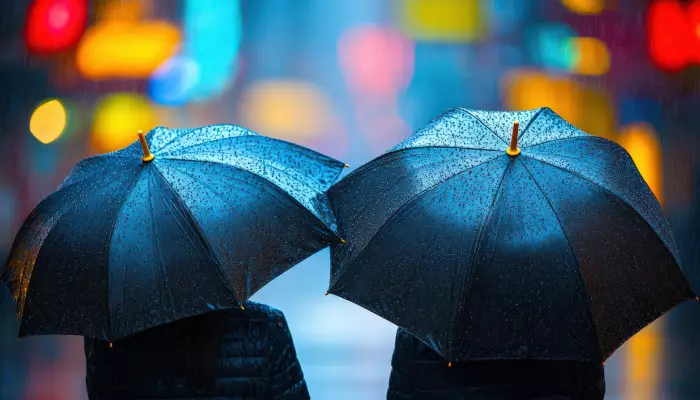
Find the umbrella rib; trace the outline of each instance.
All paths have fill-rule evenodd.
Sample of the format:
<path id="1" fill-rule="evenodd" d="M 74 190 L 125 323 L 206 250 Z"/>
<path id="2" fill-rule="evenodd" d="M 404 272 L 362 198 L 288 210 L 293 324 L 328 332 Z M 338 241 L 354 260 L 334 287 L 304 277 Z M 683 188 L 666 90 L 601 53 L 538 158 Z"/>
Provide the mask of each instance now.
<path id="1" fill-rule="evenodd" d="M 109 238 L 107 242 L 107 259 L 106 268 L 107 290 L 108 296 L 107 301 L 108 311 L 110 318 L 110 334 L 114 334 L 112 324 L 117 321 L 112 321 L 111 302 L 109 297 L 110 267 L 109 255 L 111 252 L 111 246 L 113 235 L 123 209 L 133 190 L 141 178 L 141 175 L 138 178 L 133 180 L 130 188 L 125 192 L 127 193 L 117 211 L 115 217 L 111 230 L 109 232 Z M 125 275 L 126 277 L 126 268 L 124 268 L 124 277 L 123 282 L 126 282 Z M 122 298 L 124 298 L 124 293 L 122 292 Z M 142 170 L 139 175 L 144 171 Z M 122 287 L 122 290 L 126 289 Z"/>
<path id="2" fill-rule="evenodd" d="M 518 136 L 518 141 L 522 141 L 522 139 L 527 132 L 530 127 L 533 123 L 542 113 L 545 109 L 546 108 L 541 108 L 529 121 L 528 123 L 522 131 Z"/>
<path id="3" fill-rule="evenodd" d="M 239 305 L 243 304 L 238 297 L 235 291 L 228 280 L 227 275 L 223 269 L 218 258 L 207 240 L 201 227 L 194 217 L 184 201 L 182 199 L 179 194 L 162 173 L 156 164 L 155 169 L 163 180 L 171 190 L 177 200 L 181 203 L 186 214 L 191 220 L 197 232 L 201 237 L 206 249 L 210 254 L 219 273 L 225 284 Z"/>
<path id="4" fill-rule="evenodd" d="M 669 249 L 664 240 L 663 241 L 658 233 L 648 221 L 644 218 L 624 199 L 611 190 L 599 184 L 584 176 L 573 171 L 569 171 L 553 164 L 531 157 L 531 159 L 538 162 L 563 171 L 571 175 L 588 182 L 594 186 L 600 188 L 605 192 L 620 200 L 620 202 L 640 216 L 641 220 L 656 234 L 664 248 L 669 252 L 678 265 L 681 265 L 676 258 L 674 252 Z M 684 273 L 680 273 L 688 288 L 690 287 Z M 634 291 L 632 291 L 632 296 L 637 304 L 639 304 L 639 302 Z M 654 321 L 650 314 L 644 313 L 645 317 L 651 321 Z M 627 282 L 627 274 L 622 274 Z M 634 286 L 628 283 L 630 287 Z M 644 308 L 640 307 L 638 308 L 642 309 Z M 693 297 L 688 297 L 689 299 Z"/>
<path id="5" fill-rule="evenodd" d="M 504 143 L 504 144 L 509 145 L 506 141 L 502 138 L 492 129 L 480 118 L 475 115 L 468 110 L 463 108 L 458 109 L 469 115 L 479 122 L 482 125 L 486 128 L 496 137 Z"/>
<path id="6" fill-rule="evenodd" d="M 382 195 L 386 194 L 389 190 L 393 189 L 398 182 L 406 178 L 411 172 L 407 172 L 402 174 L 396 179 L 391 182 L 391 184 L 384 185 L 383 189 L 375 194 Z M 354 220 L 354 218 L 363 213 L 367 209 L 371 206 L 376 204 L 379 200 L 381 196 L 374 197 L 374 201 L 365 203 L 361 209 L 356 212 L 354 212 L 352 216 L 348 217 L 349 220 Z M 444 160 L 439 161 L 433 162 L 420 166 L 413 171 L 416 171 L 432 166 L 439 164 L 444 163 Z"/>
<path id="7" fill-rule="evenodd" d="M 176 320 L 175 303 L 168 281 L 166 272 L 162 262 L 161 253 L 162 253 L 160 243 L 158 232 L 158 228 L 154 218 L 151 218 L 151 225 L 153 230 L 156 243 L 157 261 L 158 266 L 163 276 L 163 284 L 165 291 L 167 291 L 171 306 L 171 310 L 172 318 Z M 151 215 L 155 216 L 155 210 L 153 204 L 153 194 L 150 192 L 148 197 Z M 149 181 L 149 191 L 152 192 L 153 177 L 150 173 L 148 177 Z"/>
<path id="8" fill-rule="evenodd" d="M 346 273 L 355 265 L 355 261 L 359 259 L 372 242 L 382 230 L 386 228 L 393 219 L 403 208 L 412 203 L 438 186 L 458 176 L 496 160 L 506 155 L 504 154 L 478 164 L 456 173 L 453 175 L 441 181 L 422 190 L 417 193 L 394 211 L 377 230 L 372 237 L 368 240 L 366 245 L 360 251 L 351 264 L 346 268 L 345 273 Z M 332 287 L 337 281 L 332 283 L 328 286 Z"/>
<path id="9" fill-rule="evenodd" d="M 90 157 L 79 162 L 74 166 L 63 181 L 59 186 L 57 190 L 79 183 L 87 179 L 94 177 L 94 175 L 103 173 L 102 169 L 97 169 L 83 177 L 84 178 L 68 183 L 70 184 L 65 184 L 65 181 L 73 175 L 77 171 L 79 166 L 89 160 L 94 161 L 96 159 L 114 158 L 125 159 L 130 159 L 132 158 L 121 156 L 115 156 L 105 157 L 103 155 L 96 156 Z"/>
<path id="10" fill-rule="evenodd" d="M 327 222 L 320 217 L 320 213 L 316 210 L 310 210 L 296 198 L 285 190 L 270 180 L 252 171 L 236 166 L 209 160 L 198 160 L 182 159 L 169 157 L 168 160 L 172 160 L 180 162 L 207 163 L 224 166 L 253 175 L 276 188 L 285 195 L 292 199 L 295 204 L 307 211 L 311 214 L 329 230 L 333 235 L 337 236 L 336 232 L 328 226 Z M 304 186 L 316 192 L 318 191 L 304 184 Z M 317 211 L 319 215 L 315 215 Z"/>
<path id="11" fill-rule="evenodd" d="M 461 293 L 465 294 L 460 296 L 458 310 L 454 317 L 456 320 L 453 329 L 456 331 L 461 321 L 461 315 L 460 311 L 467 302 L 462 300 L 468 295 L 474 276 L 473 271 L 476 264 L 477 255 L 480 249 L 480 243 L 487 223 L 492 213 L 499 196 L 502 186 L 508 171 L 510 169 L 511 163 L 509 162 L 504 171 L 496 189 L 490 206 L 480 226 L 478 234 L 472 252 L 472 258 L 470 267 L 464 279 Z M 451 335 L 448 339 L 448 353 L 451 354 L 453 345 L 453 338 L 457 335 Z"/>
<path id="12" fill-rule="evenodd" d="M 527 148 L 531 150 L 535 149 L 538 146 L 554 142 L 567 140 L 582 139 L 599 139 L 610 142 L 615 143 L 615 142 L 609 140 L 604 138 L 595 136 L 588 134 L 585 135 L 565 137 L 548 140 L 543 142 L 537 143 L 530 145 L 523 145 L 522 148 Z"/>
<path id="13" fill-rule="evenodd" d="M 396 161 L 411 157 L 421 157 L 421 155 L 415 154 L 409 153 L 410 151 L 416 149 L 445 149 L 468 150 L 500 152 L 503 150 L 474 148 L 457 146 L 436 146 L 426 145 L 424 146 L 410 147 L 393 150 L 387 152 L 356 169 L 349 174 L 344 178 L 333 186 L 337 188 L 346 184 L 350 179 L 352 177 L 370 172 L 383 165 Z M 394 154 L 404 152 L 408 154 L 392 159 L 386 159 L 390 155 Z"/>
<path id="14" fill-rule="evenodd" d="M 323 191 L 322 189 L 315 188 L 305 182 L 299 178 L 289 173 L 285 170 L 272 164 L 263 162 L 263 166 L 271 168 L 279 172 L 302 185 L 316 192 Z M 236 166 L 225 163 L 212 160 L 192 160 L 180 159 L 169 157 L 169 159 L 176 160 L 186 161 L 205 162 L 214 163 L 223 165 L 244 170 L 244 169 Z M 259 175 L 254 174 L 266 180 L 271 182 L 270 180 Z M 208 154 L 207 152 L 202 152 L 198 154 Z M 213 152 L 209 154 L 217 154 Z M 248 158 L 253 158 L 251 157 L 245 157 Z"/>
<path id="15" fill-rule="evenodd" d="M 581 159 L 561 154 L 553 153 L 541 154 L 547 156 L 559 157 L 573 160 L 584 164 L 591 165 L 610 172 L 615 172 L 614 169 L 608 167 L 604 165 L 594 163 Z M 634 193 L 634 196 L 638 198 L 646 206 L 651 208 L 655 205 L 648 203 L 645 198 Z M 529 157 L 535 160 L 545 162 L 539 158 L 540 154 L 529 154 Z M 673 239 L 672 234 L 669 238 Z M 642 181 L 646 184 L 643 178 Z M 650 193 L 651 191 L 650 187 L 649 189 Z"/>
<path id="16" fill-rule="evenodd" d="M 589 182 L 593 185 L 609 193 L 620 200 L 624 204 L 638 214 L 641 218 L 650 228 L 657 236 L 661 236 L 657 230 L 630 204 L 622 197 L 620 196 L 612 190 L 584 176 L 577 172 L 569 170 L 548 162 L 539 159 L 531 156 L 527 158 L 532 159 L 532 160 L 549 166 L 563 171 L 567 173 Z M 675 252 L 670 249 L 664 240 L 660 240 L 665 248 L 670 252 L 676 262 L 680 264 L 676 256 Z"/>
<path id="17" fill-rule="evenodd" d="M 235 131 L 241 131 L 242 134 L 223 137 L 217 139 L 191 144 L 192 145 L 176 148 L 175 150 L 182 150 L 187 149 L 201 145 L 229 139 L 234 139 L 244 137 L 267 137 L 256 133 L 240 126 L 227 124 L 212 124 L 201 127 L 189 129 L 179 129 L 185 133 L 179 136 L 173 134 L 173 138 L 170 141 L 163 144 L 157 151 L 159 151 L 159 155 L 163 156 L 174 150 L 168 149 L 175 141 L 182 141 L 184 136 L 199 132 L 200 133 L 208 129 L 219 127 L 229 127 L 234 128 Z"/>
<path id="18" fill-rule="evenodd" d="M 603 352 L 600 343 L 599 333 L 596 321 L 593 316 L 592 307 L 586 284 L 586 280 L 583 276 L 579 263 L 570 240 L 566 232 L 563 224 L 559 216 L 545 192 L 541 187 L 527 166 L 525 162 L 522 163 L 531 180 L 541 193 L 555 217 L 572 255 L 572 259 L 576 265 L 577 274 L 582 284 L 586 299 L 588 315 L 596 335 L 597 346 L 602 356 Z"/>

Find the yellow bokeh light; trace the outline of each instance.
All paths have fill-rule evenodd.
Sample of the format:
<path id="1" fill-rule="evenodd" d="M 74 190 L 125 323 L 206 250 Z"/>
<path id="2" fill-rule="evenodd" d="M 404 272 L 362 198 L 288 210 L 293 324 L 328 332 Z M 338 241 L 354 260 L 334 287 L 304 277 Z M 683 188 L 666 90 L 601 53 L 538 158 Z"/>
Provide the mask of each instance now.
<path id="1" fill-rule="evenodd" d="M 319 89 L 306 81 L 278 80 L 276 81 L 263 81 L 252 84 L 246 90 L 242 97 L 239 111 L 239 115 L 242 125 L 262 134 L 289 140 L 300 140 L 313 138 L 325 133 L 328 128 L 329 115 L 328 100 Z"/>
<path id="2" fill-rule="evenodd" d="M 169 22 L 159 21 L 131 22 L 116 21 L 104 21 L 86 31 L 78 47 L 76 58 L 77 67 L 84 76 L 93 80 L 122 77 L 129 78 L 148 78 L 156 68 L 177 52 L 180 41 L 180 30 Z"/>
<path id="3" fill-rule="evenodd" d="M 503 100 L 507 108 L 517 110 L 532 109 L 542 107 L 549 107 L 562 117 L 580 129 L 594 135 L 609 138 L 614 134 L 615 114 L 612 103 L 607 93 L 599 89 L 585 88 L 571 78 L 551 76 L 541 71 L 523 70 L 515 70 L 507 74 L 502 82 Z"/>
<path id="4" fill-rule="evenodd" d="M 658 200 L 662 203 L 662 191 L 663 187 L 662 170 L 662 160 L 660 143 L 657 135 L 654 129 L 651 125 L 644 123 L 636 123 L 628 125 L 624 128 L 617 141 L 622 146 L 626 149 L 634 161 L 640 173 Z"/>
<path id="5" fill-rule="evenodd" d="M 562 5 L 563 5 L 572 12 L 579 14 L 593 15 L 601 13 L 605 8 L 605 0 L 561 0 Z"/>
<path id="6" fill-rule="evenodd" d="M 663 350 L 660 335 L 663 326 L 661 321 L 657 321 L 638 333 L 629 340 L 625 347 L 624 357 L 625 361 L 625 374 L 623 390 L 624 397 L 637 400 L 653 400 L 661 397 L 660 386 L 663 362 Z M 641 175 L 661 204 L 663 199 L 663 179 L 661 146 L 657 135 L 653 127 L 646 123 L 635 123 L 624 126 L 616 141 L 628 151 Z"/>
<path id="7" fill-rule="evenodd" d="M 563 118 L 579 127 L 583 117 L 582 107 L 583 103 L 583 92 L 578 83 L 568 78 L 557 78 L 551 77 L 545 73 L 536 71 L 516 71 L 506 75 L 504 84 L 506 108 L 518 110 L 532 109 L 542 107 L 550 107 Z"/>
<path id="8" fill-rule="evenodd" d="M 105 97 L 97 104 L 94 115 L 91 144 L 96 152 L 108 152 L 121 149 L 136 141 L 138 130 L 148 131 L 157 124 L 157 119 L 151 104 L 142 96 L 129 93 L 117 93 Z"/>
<path id="9" fill-rule="evenodd" d="M 31 132 L 37 140 L 45 144 L 51 143 L 60 137 L 65 129 L 67 120 L 66 110 L 59 100 L 53 99 L 42 104 L 35 109 L 30 119 L 29 127 Z"/>
<path id="10" fill-rule="evenodd" d="M 477 40 L 483 36 L 485 18 L 484 18 L 479 0 L 404 0 L 399 3 L 399 21 L 402 28 L 407 35 L 418 40 L 431 41 L 464 42 L 469 42 Z"/>
<path id="11" fill-rule="evenodd" d="M 624 361 L 624 368 L 625 374 L 623 390 L 624 398 L 639 400 L 653 400 L 661 398 L 659 391 L 659 385 L 661 378 L 661 369 L 663 365 L 660 335 L 660 323 L 656 322 L 641 331 L 631 338 L 625 346 Z"/>
<path id="12" fill-rule="evenodd" d="M 578 55 L 572 68 L 573 72 L 583 75 L 603 75 L 608 72 L 610 65 L 610 55 L 606 44 L 597 38 L 589 37 L 576 37 L 569 40 L 569 45 L 573 52 Z"/>

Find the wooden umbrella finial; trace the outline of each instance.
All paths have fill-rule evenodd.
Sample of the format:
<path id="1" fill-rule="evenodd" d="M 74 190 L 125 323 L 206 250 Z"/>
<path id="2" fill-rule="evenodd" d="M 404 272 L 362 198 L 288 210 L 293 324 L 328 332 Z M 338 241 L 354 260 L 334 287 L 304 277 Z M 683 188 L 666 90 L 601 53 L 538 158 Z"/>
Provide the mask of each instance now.
<path id="1" fill-rule="evenodd" d="M 138 130 L 138 135 L 144 155 L 142 158 L 143 162 L 149 162 L 151 161 L 156 157 L 150 152 L 149 147 L 142 130 Z"/>
<path id="2" fill-rule="evenodd" d="M 516 156 L 520 154 L 520 150 L 517 145 L 519 128 L 519 122 L 514 120 L 511 141 L 509 148 L 506 149 L 506 153 L 510 156 Z"/>

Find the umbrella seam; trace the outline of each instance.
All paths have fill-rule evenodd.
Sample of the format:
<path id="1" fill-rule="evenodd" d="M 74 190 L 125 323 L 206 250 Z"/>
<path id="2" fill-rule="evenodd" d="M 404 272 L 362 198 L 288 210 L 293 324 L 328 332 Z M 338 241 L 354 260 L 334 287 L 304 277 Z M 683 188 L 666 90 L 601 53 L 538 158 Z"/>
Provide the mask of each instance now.
<path id="1" fill-rule="evenodd" d="M 463 281 L 462 288 L 459 295 L 459 301 L 456 314 L 453 318 L 454 323 L 448 339 L 448 353 L 451 355 L 455 335 L 453 333 L 458 327 L 461 321 L 461 309 L 467 304 L 465 299 L 468 295 L 473 279 L 473 271 L 476 264 L 476 260 L 481 247 L 480 244 L 485 228 L 486 224 L 491 216 L 500 193 L 507 174 L 512 164 L 511 160 L 509 160 L 494 194 L 491 204 L 487 213 L 482 222 L 472 251 L 473 255 L 470 267 Z M 447 361 L 451 361 L 449 357 Z"/>
<path id="2" fill-rule="evenodd" d="M 318 188 L 312 186 L 308 184 L 298 177 L 290 174 L 282 168 L 276 166 L 270 163 L 262 162 L 263 166 L 268 167 L 280 172 L 286 176 L 299 183 L 305 187 L 309 188 L 315 192 L 321 192 L 325 190 L 321 187 L 324 185 L 318 185 Z M 180 156 L 172 156 L 170 157 L 162 157 L 166 159 L 182 161 L 207 162 L 214 163 L 229 166 L 235 168 L 243 169 L 243 168 L 233 165 L 222 162 L 210 160 L 201 160 L 184 158 L 180 158 Z M 200 152 L 199 155 L 212 154 L 219 154 L 216 152 Z M 251 159 L 256 160 L 256 157 L 245 156 L 239 158 Z M 342 171 L 342 167 L 338 166 L 339 171 L 338 176 Z M 264 179 L 270 181 L 270 179 L 260 176 Z M 261 175 L 255 174 L 259 176 Z"/>
<path id="3" fill-rule="evenodd" d="M 270 180 L 252 171 L 239 167 L 223 163 L 207 160 L 193 160 L 168 157 L 166 160 L 170 160 L 182 162 L 205 163 L 210 163 L 232 168 L 253 175 L 275 187 L 285 195 L 292 199 L 297 205 L 307 211 L 316 218 L 316 220 L 324 225 L 330 233 L 339 238 L 338 234 L 328 226 L 327 222 L 323 220 L 319 212 L 316 216 L 317 210 L 310 210 L 295 197 L 279 186 Z M 306 185 L 305 186 L 311 189 L 315 192 L 319 192 L 317 190 Z"/>
<path id="4" fill-rule="evenodd" d="M 589 162 L 582 159 L 555 153 L 547 153 L 543 154 L 528 154 L 530 158 L 538 161 L 545 162 L 536 156 L 546 156 L 559 157 L 574 160 L 581 163 L 598 167 L 609 172 L 614 172 L 614 169 L 598 164 Z M 651 209 L 655 207 L 661 208 L 661 207 L 657 200 L 657 204 L 650 204 L 644 196 L 641 196 L 636 193 L 632 193 L 631 195 L 639 200 L 645 206 Z M 668 230 L 667 238 L 671 241 L 674 246 L 677 246 L 669 225 L 667 220 L 662 219 L 661 224 L 665 226 Z M 640 175 L 640 179 L 652 195 L 654 199 L 656 199 L 655 195 L 644 179 Z M 624 201 L 620 195 L 611 190 L 607 190 L 610 192 L 616 197 Z M 659 236 L 661 236 L 659 232 L 655 229 L 652 226 L 647 220 L 647 222 L 655 233 Z M 603 186 L 598 184 L 597 186 Z M 554 164 L 546 163 L 552 165 Z"/>
<path id="5" fill-rule="evenodd" d="M 518 135 L 518 141 L 522 141 L 522 139 L 527 132 L 530 127 L 535 121 L 542 113 L 544 111 L 550 108 L 544 107 L 539 109 L 535 115 L 530 119 L 528 123 L 522 131 L 522 133 Z"/>
<path id="6" fill-rule="evenodd" d="M 109 234 L 109 238 L 107 242 L 107 247 L 106 252 L 107 254 L 106 271 L 107 305 L 110 322 L 109 333 L 110 331 L 110 336 L 113 336 L 113 327 L 112 312 L 111 302 L 109 297 L 110 285 L 110 259 L 111 245 L 114 232 L 117 223 L 124 207 L 136 185 L 142 177 L 143 169 L 140 165 L 141 171 L 137 173 L 137 177 L 132 183 L 130 188 L 126 191 L 127 195 L 125 196 L 124 200 L 117 210 L 113 224 Z M 126 267 L 123 274 L 126 275 Z"/>
<path id="7" fill-rule="evenodd" d="M 623 198 L 612 190 L 603 186 L 592 180 L 574 171 L 571 171 L 561 167 L 531 156 L 527 158 L 540 163 L 545 164 L 551 167 L 556 168 L 565 172 L 571 174 L 589 182 L 595 186 L 600 188 L 604 190 L 620 200 L 623 203 L 641 217 L 641 218 L 650 228 L 657 236 L 661 236 L 657 231 L 646 218 L 641 215 L 636 209 Z M 667 245 L 664 240 L 660 240 L 664 246 L 669 252 L 673 257 L 677 264 L 680 266 L 680 263 L 675 254 Z"/>
<path id="8" fill-rule="evenodd" d="M 567 170 L 563 168 L 535 158 L 529 157 L 531 159 L 535 161 L 563 171 L 577 177 L 590 183 L 594 186 L 600 188 L 614 197 L 620 200 L 620 202 L 626 206 L 639 216 L 642 221 L 655 233 L 664 247 L 671 255 L 679 268 L 681 277 L 684 282 L 689 294 L 686 298 L 686 300 L 693 298 L 694 292 L 690 286 L 688 281 L 680 266 L 679 262 L 675 257 L 674 253 L 669 249 L 665 242 L 661 239 L 656 231 L 647 220 L 640 215 L 629 203 L 619 196 L 613 191 L 575 172 Z M 649 317 L 650 322 L 648 324 L 652 322 L 664 313 L 660 313 L 656 318 Z M 609 353 L 600 351 L 603 354 L 612 354 L 616 349 L 614 349 Z M 636 299 L 633 291 L 632 296 Z M 626 273 L 622 276 L 626 278 Z M 633 335 L 630 335 L 626 340 Z"/>
<path id="9" fill-rule="evenodd" d="M 305 147 L 290 142 L 254 133 L 250 135 L 245 135 L 219 138 L 213 140 L 179 148 L 165 152 L 159 152 L 155 154 L 164 158 L 177 159 L 175 158 L 167 156 L 175 151 L 184 150 L 191 150 L 196 147 L 217 142 L 223 140 L 231 140 L 246 137 L 253 137 L 274 142 L 280 142 L 290 146 L 293 150 L 299 150 L 310 153 L 312 155 L 332 161 L 338 165 L 339 172 L 336 178 L 340 175 L 345 164 L 333 158 Z M 273 167 L 288 176 L 292 177 L 283 170 L 266 163 L 264 165 Z M 318 185 L 324 187 L 327 185 Z"/>
<path id="10" fill-rule="evenodd" d="M 224 201 L 225 199 L 218 190 L 209 183 L 199 179 L 195 176 L 178 167 L 177 164 L 171 167 L 175 169 L 180 173 L 186 175 L 212 191 L 212 193 Z M 305 215 L 310 214 L 314 217 L 317 222 L 324 223 L 312 213 L 307 210 L 303 205 L 297 204 L 297 202 L 291 202 L 296 211 Z M 275 197 L 278 201 L 282 203 L 286 201 L 289 202 L 288 197 L 290 197 L 285 191 L 273 184 L 273 187 L 276 192 L 281 192 L 280 195 Z M 245 180 L 238 178 L 231 178 L 237 181 L 241 182 L 245 184 Z M 182 160 L 166 159 L 165 161 L 180 161 Z M 253 191 L 246 191 L 248 193 L 252 195 Z M 242 172 L 247 173 L 247 170 L 241 170 Z M 332 233 L 334 233 L 332 229 L 328 229 Z M 324 192 L 319 194 L 324 195 Z"/>
<path id="11" fill-rule="evenodd" d="M 206 249 L 210 254 L 220 274 L 223 279 L 225 284 L 239 305 L 244 304 L 238 297 L 234 289 L 230 283 L 227 275 L 223 269 L 218 258 L 212 248 L 201 227 L 194 217 L 186 204 L 182 199 L 179 194 L 165 177 L 155 163 L 154 165 L 156 170 L 162 179 L 172 191 L 175 197 L 182 205 L 187 215 L 192 221 L 193 225 L 198 233 L 202 238 Z"/>
<path id="12" fill-rule="evenodd" d="M 460 175 L 487 164 L 506 155 L 504 154 L 495 157 L 489 160 L 456 173 L 453 175 L 417 193 L 396 209 L 377 230 L 373 236 L 367 241 L 367 243 L 354 259 L 350 265 L 346 268 L 344 272 L 337 274 L 338 275 L 349 272 L 371 243 L 378 235 L 381 231 L 385 229 L 397 214 L 402 209 L 413 202 L 417 200 L 422 196 L 434 189 L 438 186 Z M 339 279 L 337 279 L 329 284 L 329 289 L 335 285 Z"/>
<path id="13" fill-rule="evenodd" d="M 597 346 L 601 357 L 603 353 L 600 342 L 600 335 L 592 310 L 592 306 L 588 292 L 586 281 L 581 270 L 577 257 L 570 240 L 566 232 L 565 227 L 548 197 L 535 178 L 527 166 L 525 162 L 522 162 L 523 166 L 530 177 L 531 180 L 541 193 L 555 217 L 570 250 L 573 260 L 576 265 L 576 269 L 578 277 L 583 285 L 587 306 L 588 315 L 592 325 L 596 336 Z"/>
<path id="14" fill-rule="evenodd" d="M 409 176 L 410 172 L 405 172 L 407 173 L 402 174 L 395 180 L 393 180 L 391 185 L 386 185 L 383 187 L 387 187 L 390 189 L 378 191 L 378 194 L 386 194 L 388 190 L 393 189 L 395 184 Z M 379 195 L 372 203 L 366 204 L 360 210 L 350 217 L 348 219 L 352 220 L 363 213 L 363 212 L 372 205 L 378 204 L 379 200 Z M 417 168 L 413 171 L 416 171 L 427 167 L 435 165 L 446 162 L 443 160 L 438 161 L 425 164 Z"/>
<path id="15" fill-rule="evenodd" d="M 555 142 L 568 140 L 587 139 L 597 139 L 605 142 L 609 142 L 617 145 L 615 142 L 604 138 L 588 134 L 584 132 L 586 135 L 573 136 L 563 137 L 533 144 L 529 145 L 523 145 L 522 148 L 524 149 L 526 148 L 532 150 L 541 145 L 547 144 Z"/>
<path id="16" fill-rule="evenodd" d="M 510 143 L 508 143 L 502 138 L 491 128 L 486 124 L 483 120 L 472 113 L 467 109 L 463 108 L 456 108 L 459 110 L 474 118 L 476 120 L 488 130 L 496 137 L 500 140 L 505 144 L 507 145 Z"/>
<path id="17" fill-rule="evenodd" d="M 184 131 L 184 135 L 173 135 L 173 138 L 169 141 L 162 144 L 160 148 L 154 150 L 160 155 L 165 155 L 172 150 L 167 147 L 178 141 L 182 141 L 185 136 L 203 132 L 207 129 L 219 127 L 232 128 L 237 131 L 241 131 L 242 134 L 236 135 L 232 135 L 208 141 L 197 143 L 190 146 L 182 147 L 179 149 L 186 149 L 190 147 L 194 147 L 202 144 L 215 142 L 221 140 L 252 136 L 266 137 L 241 126 L 230 124 L 213 124 L 189 129 L 175 129 L 171 130 L 165 127 L 162 127 L 170 131 L 177 130 Z M 226 132 L 230 133 L 231 131 Z"/>
<path id="18" fill-rule="evenodd" d="M 175 306 L 175 302 L 169 285 L 167 276 L 164 265 L 163 265 L 161 256 L 162 254 L 158 232 L 158 228 L 155 222 L 155 218 L 151 218 L 151 226 L 154 234 L 157 264 L 163 276 L 163 286 L 168 295 L 171 305 L 171 314 L 174 321 L 176 319 Z M 151 186 L 155 183 L 153 174 L 149 174 L 148 177 L 149 194 L 148 198 L 151 215 L 155 217 L 156 213 L 153 204 L 153 195 L 151 191 L 156 188 Z M 174 192 L 174 188 L 170 187 L 173 192 Z"/>
<path id="19" fill-rule="evenodd" d="M 79 162 L 72 168 L 59 186 L 56 190 L 59 190 L 84 181 L 85 180 L 93 177 L 93 175 L 104 172 L 100 170 L 95 170 L 91 173 L 88 174 L 81 179 L 65 184 L 65 181 L 78 171 L 81 170 L 77 167 L 85 161 L 90 160 L 94 160 L 114 158 L 125 159 L 132 159 L 131 157 L 119 156 L 113 156 L 105 157 L 105 155 L 96 156 L 90 157 Z"/>
<path id="20" fill-rule="evenodd" d="M 473 148 L 454 146 L 435 146 L 425 145 L 427 146 L 407 147 L 389 151 L 361 166 L 353 171 L 341 180 L 332 186 L 337 188 L 345 184 L 350 178 L 354 178 L 357 174 L 364 174 L 370 172 L 384 164 L 410 157 L 420 157 L 420 155 L 409 154 L 403 157 L 385 160 L 388 156 L 398 153 L 405 152 L 416 149 L 433 149 L 431 148 L 444 149 L 471 150 L 500 152 L 503 150 Z"/>

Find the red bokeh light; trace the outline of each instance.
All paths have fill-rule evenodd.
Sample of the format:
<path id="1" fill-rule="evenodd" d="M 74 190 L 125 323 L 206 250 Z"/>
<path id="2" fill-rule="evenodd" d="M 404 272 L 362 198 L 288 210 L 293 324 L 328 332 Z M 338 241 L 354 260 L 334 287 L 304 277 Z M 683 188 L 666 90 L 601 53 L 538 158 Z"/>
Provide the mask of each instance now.
<path id="1" fill-rule="evenodd" d="M 696 0 L 686 6 L 677 0 L 661 0 L 654 3 L 650 6 L 647 17 L 647 32 L 649 51 L 652 59 L 659 68 L 671 72 L 678 72 L 690 64 L 700 64 L 700 1 Z"/>
<path id="2" fill-rule="evenodd" d="M 77 43 L 85 29 L 88 17 L 88 9 L 87 0 L 35 0 L 29 8 L 25 29 L 25 37 L 27 46 L 32 52 L 44 53 L 60 51 L 69 48 Z"/>

